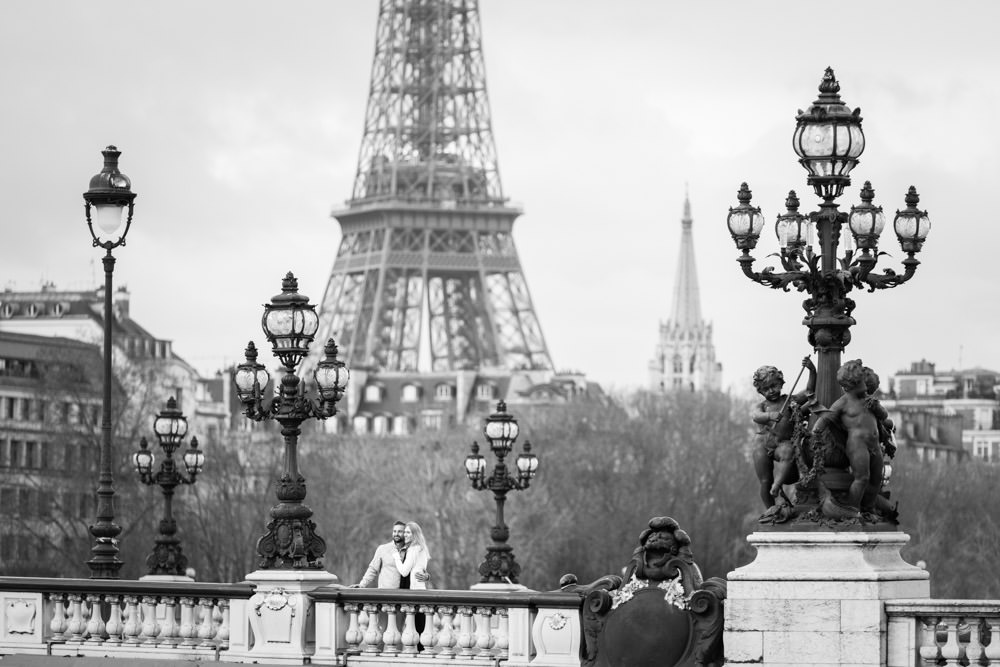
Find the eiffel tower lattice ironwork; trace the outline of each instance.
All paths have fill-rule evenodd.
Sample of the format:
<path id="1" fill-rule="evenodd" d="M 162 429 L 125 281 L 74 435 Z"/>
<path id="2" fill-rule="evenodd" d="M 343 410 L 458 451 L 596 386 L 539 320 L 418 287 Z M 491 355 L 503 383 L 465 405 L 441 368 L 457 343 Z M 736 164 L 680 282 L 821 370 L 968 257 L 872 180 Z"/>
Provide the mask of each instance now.
<path id="1" fill-rule="evenodd" d="M 353 194 L 345 210 L 334 212 L 343 236 L 320 309 L 319 340 L 334 337 L 348 366 L 369 368 L 375 371 L 434 372 L 480 369 L 551 369 L 552 365 L 512 237 L 512 225 L 522 210 L 509 204 L 503 194 L 491 126 L 477 2 L 473 0 L 381 0 L 369 96 Z"/>

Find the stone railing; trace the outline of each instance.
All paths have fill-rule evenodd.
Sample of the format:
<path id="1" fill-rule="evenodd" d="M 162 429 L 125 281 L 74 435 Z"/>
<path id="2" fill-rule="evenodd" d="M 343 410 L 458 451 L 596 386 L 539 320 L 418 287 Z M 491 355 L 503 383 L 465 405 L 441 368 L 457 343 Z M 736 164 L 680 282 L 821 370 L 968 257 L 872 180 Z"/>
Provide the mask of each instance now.
<path id="1" fill-rule="evenodd" d="M 94 656 L 129 659 L 138 658 L 218 659 L 220 651 L 228 649 L 230 632 L 230 601 L 248 599 L 253 592 L 250 584 L 221 584 L 186 582 L 154 582 L 107 580 L 0 577 L 0 654 L 36 654 L 62 656 Z"/>
<path id="2" fill-rule="evenodd" d="M 556 592 L 542 593 L 527 591 L 412 591 L 336 588 L 315 589 L 310 595 L 315 605 L 316 637 L 313 664 L 340 664 L 422 662 L 430 663 L 448 658 L 451 665 L 467 660 L 482 666 L 485 661 L 502 662 L 509 666 L 550 667 L 580 664 L 580 616 L 581 598 L 576 594 Z"/>
<path id="3" fill-rule="evenodd" d="M 1000 665 L 1000 600 L 888 600 L 885 604 L 887 623 L 887 667 L 929 667 L 937 665 Z"/>

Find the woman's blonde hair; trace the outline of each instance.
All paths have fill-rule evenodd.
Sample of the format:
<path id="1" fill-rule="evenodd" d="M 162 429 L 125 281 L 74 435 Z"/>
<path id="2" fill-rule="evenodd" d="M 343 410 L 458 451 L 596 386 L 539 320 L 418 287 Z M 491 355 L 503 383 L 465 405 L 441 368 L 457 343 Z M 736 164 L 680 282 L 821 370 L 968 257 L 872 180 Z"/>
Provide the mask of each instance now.
<path id="1" fill-rule="evenodd" d="M 405 524 L 412 534 L 412 542 L 420 546 L 425 552 L 427 554 L 427 558 L 430 559 L 430 555 L 423 532 L 419 525 L 415 522 L 411 521 Z"/>

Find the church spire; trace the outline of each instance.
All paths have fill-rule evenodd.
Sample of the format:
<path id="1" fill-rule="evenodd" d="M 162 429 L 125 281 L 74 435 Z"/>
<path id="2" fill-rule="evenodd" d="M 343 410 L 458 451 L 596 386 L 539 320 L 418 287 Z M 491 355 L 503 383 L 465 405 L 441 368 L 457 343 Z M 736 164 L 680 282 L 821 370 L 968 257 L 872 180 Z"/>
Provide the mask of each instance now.
<path id="1" fill-rule="evenodd" d="M 692 230 L 693 222 L 689 197 L 686 191 L 682 221 L 682 232 L 680 250 L 676 272 L 670 324 L 686 329 L 700 325 L 702 320 L 700 301 L 700 296 L 694 251 Z"/>
<path id="2" fill-rule="evenodd" d="M 694 252 L 690 198 L 686 189 L 681 224 L 681 241 L 674 286 L 672 309 L 669 320 L 660 324 L 659 337 L 654 358 L 649 364 L 651 388 L 668 391 L 679 390 L 692 391 L 719 390 L 721 386 L 721 365 L 715 361 L 715 352 L 712 337 L 712 325 L 702 319 L 699 287 Z"/>

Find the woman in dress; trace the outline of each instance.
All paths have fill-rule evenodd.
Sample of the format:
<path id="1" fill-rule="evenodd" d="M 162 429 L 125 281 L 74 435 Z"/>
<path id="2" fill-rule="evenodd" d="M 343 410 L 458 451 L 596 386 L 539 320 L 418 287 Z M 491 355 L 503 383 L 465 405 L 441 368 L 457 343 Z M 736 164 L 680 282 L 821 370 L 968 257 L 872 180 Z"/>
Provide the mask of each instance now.
<path id="1" fill-rule="evenodd" d="M 419 572 L 426 572 L 430 556 L 422 530 L 418 524 L 412 521 L 406 523 L 404 531 L 404 543 L 406 547 L 406 556 L 403 560 L 398 552 L 394 554 L 396 566 L 401 576 L 405 576 Z M 410 578 L 410 589 L 427 589 L 426 582 L 418 581 L 415 576 Z"/>

